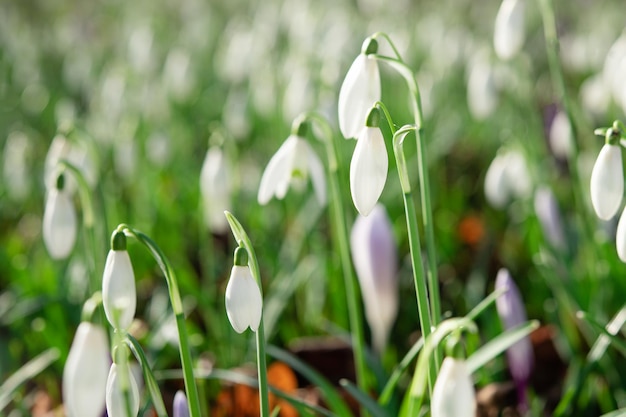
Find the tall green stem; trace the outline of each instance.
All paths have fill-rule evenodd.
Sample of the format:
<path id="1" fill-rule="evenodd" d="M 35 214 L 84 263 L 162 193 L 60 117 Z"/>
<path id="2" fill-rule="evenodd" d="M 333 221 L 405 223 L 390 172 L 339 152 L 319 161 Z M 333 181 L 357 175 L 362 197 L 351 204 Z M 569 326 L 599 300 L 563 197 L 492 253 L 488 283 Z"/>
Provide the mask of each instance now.
<path id="1" fill-rule="evenodd" d="M 259 396 L 261 417 L 270 417 L 269 402 L 269 390 L 267 376 L 266 353 L 266 344 L 264 332 L 264 321 L 262 314 L 259 326 L 256 333 L 257 355 L 257 368 L 259 387 Z M 250 239 L 241 224 L 231 213 L 225 211 L 225 215 L 229 223 L 236 240 L 247 250 L 249 257 L 249 265 L 251 273 L 257 283 L 262 295 L 262 289 L 260 271 L 256 255 Z"/>
<path id="2" fill-rule="evenodd" d="M 131 236 L 147 247 L 157 262 L 164 275 L 167 282 L 170 299 L 175 318 L 179 336 L 181 361 L 187 397 L 190 409 L 190 413 L 191 417 L 200 417 L 200 406 L 198 393 L 194 378 L 189 339 L 184 314 L 182 300 L 180 294 L 176 277 L 173 270 L 164 254 L 155 242 L 149 237 L 143 233 L 125 224 L 120 224 L 116 231 L 122 231 L 126 234 Z"/>
<path id="3" fill-rule="evenodd" d="M 323 131 L 323 140 L 326 150 L 328 162 L 328 171 L 331 195 L 332 215 L 335 223 L 337 244 L 341 261 L 344 281 L 346 292 L 346 297 L 354 356 L 357 385 L 364 392 L 369 392 L 369 385 L 367 379 L 367 369 L 364 351 L 364 330 L 358 285 L 353 271 L 348 242 L 348 232 L 345 214 L 342 204 L 337 151 L 332 129 L 323 117 L 315 113 L 305 113 L 299 117 L 315 121 Z"/>

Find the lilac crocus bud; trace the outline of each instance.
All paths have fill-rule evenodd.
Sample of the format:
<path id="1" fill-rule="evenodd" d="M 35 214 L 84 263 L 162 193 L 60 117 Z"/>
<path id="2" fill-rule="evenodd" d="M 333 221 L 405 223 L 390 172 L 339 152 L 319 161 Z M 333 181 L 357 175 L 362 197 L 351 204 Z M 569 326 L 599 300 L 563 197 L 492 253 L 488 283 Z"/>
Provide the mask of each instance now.
<path id="1" fill-rule="evenodd" d="M 377 204 L 368 217 L 359 216 L 355 222 L 351 232 L 351 248 L 353 261 L 359 281 L 365 308 L 365 313 L 372 335 L 374 349 L 380 354 L 384 351 L 390 331 L 398 311 L 397 247 L 393 234 L 392 226 L 385 209 L 381 204 Z"/>
<path id="2" fill-rule="evenodd" d="M 126 330 L 130 325 L 134 317 L 136 308 L 136 287 L 134 273 L 128 252 L 126 250 L 126 237 L 122 231 L 116 231 L 113 235 L 111 245 L 111 249 L 108 254 L 103 275 L 103 288 L 102 293 L 103 301 L 103 305 L 107 319 L 112 326 L 116 329 Z"/>
<path id="3" fill-rule="evenodd" d="M 319 158 L 304 136 L 306 131 L 306 122 L 300 122 L 296 119 L 290 135 L 270 160 L 262 176 L 259 188 L 258 197 L 258 203 L 265 206 L 274 195 L 279 199 L 284 198 L 290 185 L 303 185 L 310 175 L 314 190 L 318 201 L 322 206 L 326 204 L 326 186 L 324 168 Z"/>
<path id="4" fill-rule="evenodd" d="M 224 215 L 224 211 L 230 209 L 230 202 L 232 185 L 231 184 L 231 175 L 226 156 L 221 148 L 215 146 L 208 149 L 203 164 L 200 177 L 200 188 L 205 215 L 205 222 L 212 231 L 219 233 L 228 231 L 228 224 Z"/>
<path id="5" fill-rule="evenodd" d="M 496 307 L 501 321 L 505 330 L 519 326 L 527 321 L 526 311 L 518 289 L 513 280 L 508 270 L 504 269 L 499 269 L 496 279 L 495 290 L 505 289 L 505 293 L 496 300 Z M 529 337 L 524 337 L 506 350 L 510 372 L 512 376 L 517 388 L 519 404 L 526 408 L 526 388 L 534 362 L 534 357 L 532 348 Z"/>
<path id="6" fill-rule="evenodd" d="M 65 186 L 65 176 L 62 174 L 57 177 L 56 186 L 48 191 L 44 213 L 42 228 L 43 239 L 46 247 L 50 255 L 53 259 L 64 259 L 68 257 L 74 248 L 78 230 L 77 218 L 71 195 Z"/>
<path id="7" fill-rule="evenodd" d="M 105 403 L 105 393 L 110 361 L 109 346 L 106 333 L 101 326 L 87 322 L 81 322 L 76 331 L 63 372 L 63 398 L 67 417 L 98 417 L 103 414 Z"/>
<path id="8" fill-rule="evenodd" d="M 379 126 L 380 115 L 378 109 L 375 107 L 370 110 L 365 126 L 359 135 L 350 166 L 350 185 L 352 198 L 356 208 L 361 215 L 367 216 L 377 203 L 383 190 L 387 178 L 388 166 L 388 158 L 383 136 Z"/>
<path id="9" fill-rule="evenodd" d="M 341 132 L 345 139 L 357 137 L 361 131 L 364 123 L 372 105 L 381 99 L 381 86 L 379 70 L 377 62 L 375 58 L 368 56 L 377 52 L 378 45 L 376 40 L 369 38 L 363 43 L 361 54 L 356 57 L 347 73 L 340 90 L 338 105 L 338 119 Z"/>
<path id="10" fill-rule="evenodd" d="M 591 201 L 594 209 L 599 218 L 603 220 L 610 220 L 617 212 L 622 202 L 624 190 L 624 181 L 621 150 L 620 144 L 614 144 L 606 143 L 602 148 L 592 170 L 590 184 Z"/>
<path id="11" fill-rule="evenodd" d="M 535 193 L 534 205 L 535 211 L 541 225 L 544 235 L 547 240 L 555 249 L 562 250 L 566 248 L 566 242 L 558 203 L 551 189 L 545 185 L 537 189 Z"/>
<path id="12" fill-rule="evenodd" d="M 262 314 L 262 296 L 258 285 L 251 273 L 248 263 L 248 257 L 246 249 L 242 247 L 238 247 L 235 251 L 234 262 L 225 294 L 225 304 L 227 315 L 232 326 L 237 333 L 242 333 L 249 327 L 255 333 L 258 329 Z"/>
<path id="13" fill-rule="evenodd" d="M 133 417 L 137 416 L 139 409 L 139 391 L 137 383 L 128 363 L 124 364 L 126 365 L 113 363 L 109 372 L 106 387 L 106 407 L 108 416 L 115 417 Z M 128 415 L 126 405 L 126 399 L 124 390 L 124 386 L 122 382 L 123 378 L 127 378 L 128 386 L 130 397 L 130 407 L 131 415 Z M 124 376 L 119 374 L 124 371 Z"/>
<path id="14" fill-rule="evenodd" d="M 525 40 L 525 0 L 503 0 L 498 12 L 495 20 L 494 37 L 494 45 L 496 53 L 501 60 L 508 60 L 512 58 L 519 52 L 523 45 Z"/>
<path id="15" fill-rule="evenodd" d="M 173 417 L 189 417 L 190 415 L 187 399 L 183 391 L 179 390 L 175 394 L 173 402 Z"/>
<path id="16" fill-rule="evenodd" d="M 471 376 L 464 360 L 448 356 L 443 360 L 433 391 L 431 402 L 431 417 L 447 417 L 474 416 L 477 408 L 475 391 Z"/>

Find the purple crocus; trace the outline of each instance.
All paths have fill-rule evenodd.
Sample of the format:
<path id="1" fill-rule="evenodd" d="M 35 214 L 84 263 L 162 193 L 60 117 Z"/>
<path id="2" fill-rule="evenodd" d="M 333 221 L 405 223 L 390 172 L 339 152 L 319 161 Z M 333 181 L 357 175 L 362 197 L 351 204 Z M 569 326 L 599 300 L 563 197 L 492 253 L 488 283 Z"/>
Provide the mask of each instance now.
<path id="1" fill-rule="evenodd" d="M 183 391 L 180 390 L 176 392 L 173 402 L 173 417 L 188 417 L 190 416 L 188 404 L 186 396 Z"/>
<path id="2" fill-rule="evenodd" d="M 563 250 L 567 247 L 558 203 L 551 189 L 546 186 L 540 186 L 535 193 L 534 207 L 546 240 L 557 250 Z"/>
<path id="3" fill-rule="evenodd" d="M 499 316 L 505 330 L 509 330 L 522 324 L 527 321 L 527 317 L 524 305 L 519 291 L 508 270 L 503 268 L 498 271 L 495 286 L 496 290 L 505 289 L 505 293 L 496 300 L 496 305 Z M 534 361 L 533 349 L 529 337 L 527 336 L 508 348 L 506 352 L 510 371 L 516 386 L 519 406 L 523 409 L 527 409 L 526 389 Z"/>
<path id="4" fill-rule="evenodd" d="M 371 330 L 374 349 L 379 353 L 383 352 L 392 326 L 397 314 L 398 306 L 397 255 L 397 250 L 391 224 L 385 209 L 381 204 L 377 204 L 367 217 L 360 215 L 355 222 L 351 234 L 351 248 L 353 261 L 359 281 L 365 309 L 365 315 Z"/>

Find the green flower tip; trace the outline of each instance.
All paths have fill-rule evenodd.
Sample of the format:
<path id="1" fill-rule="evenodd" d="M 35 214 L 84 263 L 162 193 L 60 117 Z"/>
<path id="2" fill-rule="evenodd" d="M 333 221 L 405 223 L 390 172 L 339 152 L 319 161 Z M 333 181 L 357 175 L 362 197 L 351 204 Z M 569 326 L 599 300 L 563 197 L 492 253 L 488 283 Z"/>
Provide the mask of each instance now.
<path id="1" fill-rule="evenodd" d="M 65 185 L 65 177 L 63 173 L 60 173 L 57 178 L 56 182 L 56 186 L 57 190 L 63 190 Z"/>
<path id="2" fill-rule="evenodd" d="M 292 125 L 291 134 L 300 137 L 305 137 L 308 131 L 308 123 L 305 117 L 297 117 L 299 118 L 295 119 Z"/>
<path id="3" fill-rule="evenodd" d="M 372 37 L 367 37 L 362 45 L 361 52 L 366 55 L 375 54 L 378 52 L 378 44 L 377 40 Z"/>
<path id="4" fill-rule="evenodd" d="M 448 339 L 445 350 L 446 350 L 446 356 L 452 357 L 456 359 L 465 359 L 464 349 L 462 343 L 460 334 L 452 334 Z"/>
<path id="5" fill-rule="evenodd" d="M 373 106 L 368 115 L 366 121 L 366 126 L 369 127 L 379 127 L 381 118 L 380 111 L 377 106 Z"/>
<path id="6" fill-rule="evenodd" d="M 248 264 L 248 255 L 247 251 L 244 247 L 240 246 L 235 249 L 234 256 L 234 265 L 239 266 L 247 266 Z"/>
<path id="7" fill-rule="evenodd" d="M 125 251 L 126 249 L 126 237 L 123 231 L 115 231 L 112 236 L 111 241 L 111 249 L 114 251 Z"/>

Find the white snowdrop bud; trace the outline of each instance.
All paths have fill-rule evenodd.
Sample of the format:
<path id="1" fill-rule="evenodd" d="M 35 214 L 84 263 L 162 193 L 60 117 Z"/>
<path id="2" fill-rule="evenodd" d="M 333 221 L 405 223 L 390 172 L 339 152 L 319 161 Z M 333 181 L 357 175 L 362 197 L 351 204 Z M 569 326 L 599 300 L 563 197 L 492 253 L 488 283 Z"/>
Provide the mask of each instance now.
<path id="1" fill-rule="evenodd" d="M 76 241 L 78 226 L 76 213 L 71 196 L 64 185 L 64 176 L 59 174 L 56 187 L 48 191 L 45 205 L 42 229 L 43 239 L 46 247 L 50 255 L 53 259 L 65 259 L 69 256 L 73 249 Z"/>
<path id="2" fill-rule="evenodd" d="M 247 251 L 242 247 L 238 247 L 235 251 L 235 260 L 227 286 L 225 296 L 225 305 L 228 318 L 232 326 L 236 332 L 242 333 L 249 327 L 255 333 L 258 329 L 262 314 L 262 296 L 258 285 L 251 273 L 248 263 L 248 258 Z"/>
<path id="3" fill-rule="evenodd" d="M 622 162 L 621 147 L 618 145 L 613 145 L 606 143 L 602 148 L 595 163 L 591 174 L 590 189 L 592 205 L 599 218 L 603 220 L 610 220 L 617 213 L 622 201 L 624 190 L 624 182 Z"/>
<path id="4" fill-rule="evenodd" d="M 450 357 L 449 356 L 444 359 L 434 387 L 431 402 L 431 413 L 432 417 L 449 417 L 474 416 L 476 411 L 476 396 L 472 380 L 464 360 Z"/>
<path id="5" fill-rule="evenodd" d="M 521 49 L 525 40 L 525 0 L 503 0 L 495 20 L 494 37 L 494 45 L 496 53 L 502 60 L 508 60 L 514 57 Z"/>
<path id="6" fill-rule="evenodd" d="M 135 278 L 130 258 L 126 249 L 126 238 L 123 232 L 119 231 L 114 233 L 112 240 L 112 248 L 109 252 L 106 261 L 103 277 L 103 288 L 102 293 L 104 310 L 108 321 L 115 329 L 127 330 L 130 325 L 134 317 L 136 308 L 136 289 Z"/>

